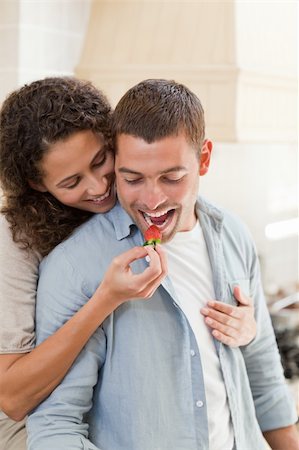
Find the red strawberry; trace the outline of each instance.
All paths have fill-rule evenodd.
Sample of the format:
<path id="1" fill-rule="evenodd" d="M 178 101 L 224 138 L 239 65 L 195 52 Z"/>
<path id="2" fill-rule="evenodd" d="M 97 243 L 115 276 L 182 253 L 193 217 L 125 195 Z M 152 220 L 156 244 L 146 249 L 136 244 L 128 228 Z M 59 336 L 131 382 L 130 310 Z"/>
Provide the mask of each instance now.
<path id="1" fill-rule="evenodd" d="M 162 236 L 160 231 L 157 226 L 153 225 L 152 225 L 145 231 L 144 235 L 145 241 L 144 246 L 149 245 L 154 245 L 154 246 L 159 243 L 161 243 Z"/>

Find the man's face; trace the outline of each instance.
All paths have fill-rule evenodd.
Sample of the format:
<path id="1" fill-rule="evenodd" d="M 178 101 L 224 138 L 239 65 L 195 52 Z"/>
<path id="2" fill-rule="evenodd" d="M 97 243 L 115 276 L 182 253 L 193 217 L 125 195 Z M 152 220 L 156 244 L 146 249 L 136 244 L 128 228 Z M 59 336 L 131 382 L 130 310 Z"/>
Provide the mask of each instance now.
<path id="1" fill-rule="evenodd" d="M 161 139 L 150 144 L 140 138 L 124 134 L 119 135 L 117 139 L 117 152 L 115 160 L 115 167 L 118 197 L 123 207 L 130 215 L 143 234 L 150 225 L 156 225 L 162 233 L 163 242 L 169 241 L 179 231 L 187 231 L 192 229 L 196 222 L 195 205 L 198 192 L 200 170 L 198 157 L 194 148 L 186 140 L 185 135 L 182 133 L 176 136 L 171 136 Z"/>

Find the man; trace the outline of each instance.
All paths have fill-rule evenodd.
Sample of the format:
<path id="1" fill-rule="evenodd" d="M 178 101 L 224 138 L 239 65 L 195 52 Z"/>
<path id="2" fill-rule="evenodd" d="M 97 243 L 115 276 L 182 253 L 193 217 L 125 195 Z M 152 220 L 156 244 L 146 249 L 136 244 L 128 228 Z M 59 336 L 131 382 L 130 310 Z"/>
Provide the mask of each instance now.
<path id="1" fill-rule="evenodd" d="M 167 80 L 147 80 L 130 89 L 117 105 L 114 116 L 115 128 L 117 193 L 121 204 L 105 215 L 95 217 L 52 253 L 44 263 L 41 272 L 37 311 L 37 330 L 40 341 L 52 332 L 93 294 L 112 257 L 143 242 L 142 234 L 152 223 L 160 228 L 168 257 L 169 275 L 148 301 L 124 303 L 108 318 L 89 341 L 63 382 L 31 416 L 28 422 L 29 436 L 29 449 L 54 450 L 60 449 L 141 450 L 264 450 L 263 433 L 274 450 L 298 449 L 294 424 L 296 416 L 284 379 L 274 335 L 263 294 L 256 251 L 246 228 L 234 217 L 198 197 L 199 177 L 208 171 L 213 144 L 204 137 L 204 114 L 198 98 L 184 86 Z M 231 348 L 213 340 L 198 310 L 208 297 L 235 304 L 233 293 L 236 284 L 254 299 L 258 336 L 244 348 Z M 133 264 L 133 271 L 143 271 L 147 264 L 144 259 Z"/>

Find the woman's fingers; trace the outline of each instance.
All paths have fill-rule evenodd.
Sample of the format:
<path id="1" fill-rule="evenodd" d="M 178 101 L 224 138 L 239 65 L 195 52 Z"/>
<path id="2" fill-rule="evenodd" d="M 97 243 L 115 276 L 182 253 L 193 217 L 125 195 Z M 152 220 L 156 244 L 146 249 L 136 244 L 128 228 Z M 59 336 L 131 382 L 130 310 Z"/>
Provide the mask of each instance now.
<path id="1" fill-rule="evenodd" d="M 157 246 L 155 251 L 151 246 L 147 246 L 148 255 L 150 259 L 149 262 L 149 267 L 141 274 L 135 276 L 137 281 L 144 284 L 143 290 L 140 292 L 140 296 L 147 298 L 151 297 L 155 291 L 159 286 L 167 274 L 167 262 L 166 255 L 164 251 L 161 246 Z"/>
<path id="2" fill-rule="evenodd" d="M 111 278 L 119 281 L 118 290 L 123 290 L 124 296 L 128 299 L 131 297 L 143 298 L 148 298 L 158 287 L 167 273 L 167 264 L 165 252 L 160 248 L 155 249 L 151 246 L 144 247 L 136 247 L 127 251 L 113 259 L 113 264 L 114 276 Z M 148 262 L 148 266 L 143 272 L 136 274 L 133 273 L 130 266 L 135 260 L 146 258 Z"/>
<path id="3" fill-rule="evenodd" d="M 131 263 L 138 259 L 146 257 L 148 253 L 146 247 L 143 247 L 139 246 L 141 247 L 136 247 L 132 248 L 121 254 L 117 256 L 113 259 L 113 264 L 117 266 L 121 269 L 127 269 Z"/>
<path id="4" fill-rule="evenodd" d="M 168 268 L 166 254 L 161 245 L 156 245 L 156 253 L 158 253 L 160 257 L 161 265 L 162 269 L 162 273 L 166 276 L 168 272 Z"/>

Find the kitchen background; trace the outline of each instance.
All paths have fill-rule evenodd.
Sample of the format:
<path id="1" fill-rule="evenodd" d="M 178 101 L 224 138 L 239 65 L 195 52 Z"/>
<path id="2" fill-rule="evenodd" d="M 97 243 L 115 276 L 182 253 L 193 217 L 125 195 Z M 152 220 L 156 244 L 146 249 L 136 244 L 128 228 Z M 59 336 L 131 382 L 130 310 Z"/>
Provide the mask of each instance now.
<path id="1" fill-rule="evenodd" d="M 210 171 L 201 181 L 201 192 L 212 200 L 230 209 L 242 217 L 252 232 L 259 252 L 266 295 L 273 317 L 285 366 L 286 376 L 294 381 L 299 375 L 298 294 L 298 195 L 297 114 L 298 6 L 296 1 L 222 0 L 215 1 L 161 0 L 0 0 L 0 103 L 11 90 L 29 81 L 51 75 L 72 75 L 91 80 L 106 93 L 114 106 L 126 90 L 140 80 L 153 77 L 171 78 L 184 83 L 198 94 L 206 111 L 207 136 L 214 141 L 214 151 Z M 287 298 L 286 303 L 272 305 L 276 300 Z"/>

